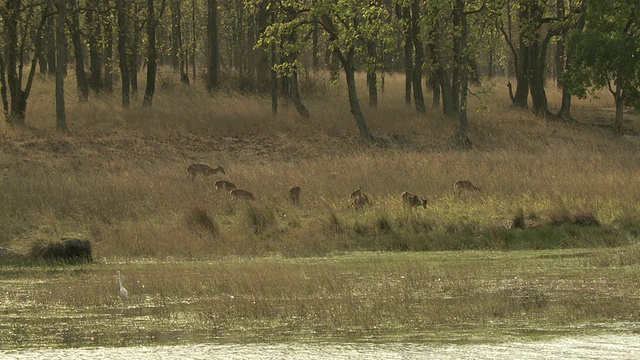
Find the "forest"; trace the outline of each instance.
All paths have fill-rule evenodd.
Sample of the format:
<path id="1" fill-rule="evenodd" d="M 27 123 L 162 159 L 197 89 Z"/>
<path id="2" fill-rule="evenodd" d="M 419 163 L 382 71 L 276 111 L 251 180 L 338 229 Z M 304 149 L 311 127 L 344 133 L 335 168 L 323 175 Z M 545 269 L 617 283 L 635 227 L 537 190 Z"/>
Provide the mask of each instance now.
<path id="1" fill-rule="evenodd" d="M 128 108 L 134 95 L 143 91 L 142 105 L 152 107 L 160 67 L 179 74 L 180 82 L 212 91 L 270 96 L 274 115 L 281 101 L 292 103 L 303 120 L 315 115 L 305 105 L 304 88 L 300 88 L 299 77 L 322 71 L 333 82 L 345 81 L 349 108 L 362 140 L 374 139 L 359 99 L 367 97 L 369 109 L 377 107 L 379 92 L 385 92 L 385 77 L 391 74 L 403 74 L 405 103 L 419 113 L 426 114 L 428 101 L 445 116 L 457 119 L 459 126 L 453 138 L 461 146 L 469 146 L 467 105 L 469 96 L 479 96 L 470 91 L 469 84 L 482 85 L 479 91 L 491 91 L 490 79 L 500 76 L 516 79 L 508 82 L 509 97 L 515 107 L 526 109 L 542 117 L 571 121 L 571 97 L 585 97 L 603 88 L 615 99 L 614 130 L 621 132 L 625 106 L 638 106 L 640 38 L 638 3 L 633 0 L 594 1 L 584 0 L 366 0 L 252 0 L 248 1 L 204 0 L 73 0 L 69 1 L 7 0 L 1 6 L 3 48 L 0 65 L 3 107 L 6 121 L 16 127 L 29 124 L 27 105 L 36 73 L 55 75 L 56 127 L 63 132 L 68 130 L 65 109 L 65 90 L 85 103 L 106 94 L 120 93 L 122 108 Z M 562 102 L 557 112 L 549 110 L 547 95 L 549 85 L 562 89 Z M 366 86 L 359 90 L 355 78 L 356 73 L 366 74 Z M 145 77 L 145 89 L 138 89 L 138 76 Z"/>

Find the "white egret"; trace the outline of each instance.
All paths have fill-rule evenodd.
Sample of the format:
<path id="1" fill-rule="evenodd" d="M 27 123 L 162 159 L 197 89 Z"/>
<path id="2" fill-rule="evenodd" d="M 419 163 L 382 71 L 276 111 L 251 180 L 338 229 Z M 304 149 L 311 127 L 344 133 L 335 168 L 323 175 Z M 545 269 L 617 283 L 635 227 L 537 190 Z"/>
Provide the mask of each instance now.
<path id="1" fill-rule="evenodd" d="M 128 292 L 127 290 L 122 284 L 120 271 L 118 269 L 118 276 L 119 286 L 120 296 L 125 299 L 129 298 L 128 297 Z"/>

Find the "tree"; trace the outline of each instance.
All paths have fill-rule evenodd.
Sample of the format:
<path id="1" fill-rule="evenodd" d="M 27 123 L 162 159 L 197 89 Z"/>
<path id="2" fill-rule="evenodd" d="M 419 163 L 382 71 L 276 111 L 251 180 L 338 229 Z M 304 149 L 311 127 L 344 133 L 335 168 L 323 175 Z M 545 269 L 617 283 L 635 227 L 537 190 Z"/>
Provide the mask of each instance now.
<path id="1" fill-rule="evenodd" d="M 601 1 L 587 0 L 584 31 L 575 30 L 571 33 L 569 45 L 574 55 L 572 71 L 566 75 L 567 82 L 573 93 L 582 98 L 586 97 L 588 92 L 595 93 L 598 89 L 607 88 L 614 98 L 616 106 L 614 129 L 618 132 L 622 132 L 624 108 L 625 104 L 640 105 L 639 89 L 640 85 L 640 20 L 640 4 L 635 0 L 615 0 Z"/>
<path id="2" fill-rule="evenodd" d="M 395 33 L 395 29 L 393 19 L 385 7 L 373 1 L 361 0 L 317 0 L 312 10 L 312 19 L 316 19 L 329 36 L 330 48 L 339 61 L 344 71 L 345 75 L 351 112 L 359 129 L 359 137 L 364 140 L 372 140 L 373 138 L 359 103 L 355 78 L 356 62 L 357 57 L 361 54 L 368 40 L 377 40 L 384 44 L 381 49 L 392 50 L 394 44 L 392 40 Z"/>
<path id="3" fill-rule="evenodd" d="M 130 104 L 130 68 L 127 53 L 129 37 L 128 5 L 129 1 L 126 0 L 116 0 L 116 8 L 118 28 L 118 40 L 117 44 L 119 56 L 119 66 L 121 73 L 122 106 L 124 108 L 128 108 Z"/>
<path id="4" fill-rule="evenodd" d="M 21 0 L 5 0 L 4 6 L 0 7 L 0 14 L 3 20 L 4 40 L 5 45 L 2 56 L 3 75 L 0 79 L 2 83 L 2 88 L 9 90 L 10 102 L 5 91 L 2 92 L 4 110 L 6 121 L 13 125 L 26 126 L 25 120 L 26 116 L 27 102 L 32 86 L 37 67 L 37 63 L 42 46 L 42 31 L 49 15 L 46 6 L 38 1 L 32 1 L 25 3 Z M 31 59 L 30 67 L 25 86 L 23 87 L 24 66 L 27 59 Z"/>
<path id="5" fill-rule="evenodd" d="M 208 0 L 207 34 L 207 45 L 208 43 L 207 52 L 207 87 L 209 91 L 216 91 L 219 87 L 219 75 L 220 71 L 219 56 L 218 30 L 217 7 L 217 0 Z"/>
<path id="6" fill-rule="evenodd" d="M 156 29 L 160 18 L 156 16 L 154 4 L 155 0 L 147 0 L 147 17 L 146 24 L 148 48 L 147 51 L 147 82 L 143 102 L 143 106 L 147 107 L 151 107 L 155 90 L 156 77 L 157 71 L 157 65 L 158 59 L 156 45 Z M 165 1 L 162 0 L 160 13 L 161 15 L 164 9 Z"/>
<path id="7" fill-rule="evenodd" d="M 87 77 L 84 68 L 84 44 L 81 37 L 80 20 L 80 12 L 76 0 L 69 0 L 69 4 L 71 7 L 71 19 L 70 28 L 74 51 L 76 79 L 80 102 L 86 102 L 89 95 L 89 86 Z M 56 47 L 60 52 L 59 47 L 66 45 L 57 41 Z M 65 11 L 65 17 L 66 15 L 66 3 L 63 7 L 62 3 L 59 7 Z M 65 62 L 65 69 L 66 67 L 66 60 Z"/>
<path id="8" fill-rule="evenodd" d="M 66 58 L 65 27 L 67 12 L 67 0 L 58 0 L 56 7 L 58 11 L 56 18 L 56 53 L 57 55 L 55 77 L 55 92 L 56 114 L 56 126 L 57 130 L 64 132 L 68 131 L 66 119 L 66 114 L 64 94 L 64 84 L 65 70 L 67 65 L 66 61 L 61 60 Z M 75 4 L 71 4 L 72 8 Z"/>

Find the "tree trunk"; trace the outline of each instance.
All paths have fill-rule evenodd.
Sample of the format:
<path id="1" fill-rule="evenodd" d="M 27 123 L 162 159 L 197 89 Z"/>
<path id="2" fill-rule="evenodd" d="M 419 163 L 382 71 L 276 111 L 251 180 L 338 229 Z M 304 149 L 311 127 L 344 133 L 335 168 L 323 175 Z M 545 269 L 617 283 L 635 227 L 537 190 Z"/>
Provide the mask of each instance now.
<path id="1" fill-rule="evenodd" d="M 313 71 L 317 73 L 319 70 L 319 27 L 318 22 L 314 21 L 312 33 L 312 65 Z"/>
<path id="2" fill-rule="evenodd" d="M 127 8 L 128 0 L 117 0 L 116 6 L 118 27 L 118 41 L 119 63 L 121 74 L 122 108 L 128 108 L 130 104 L 130 86 L 131 86 L 129 57 L 127 56 L 128 42 L 128 30 Z"/>
<path id="3" fill-rule="evenodd" d="M 548 103 L 544 86 L 545 86 L 545 68 L 548 45 L 552 37 L 552 33 L 550 31 L 541 42 L 537 42 L 530 47 L 529 53 L 531 57 L 530 88 L 532 100 L 532 111 L 536 114 L 545 117 L 550 117 L 551 114 L 548 108 Z"/>
<path id="4" fill-rule="evenodd" d="M 114 92 L 113 81 L 113 58 L 114 54 L 113 49 L 113 25 L 111 19 L 107 17 L 108 18 L 103 19 L 104 25 L 103 39 L 105 48 L 104 61 L 104 91 L 110 94 Z M 110 7 L 109 0 L 102 0 L 102 11 L 107 11 Z"/>
<path id="5" fill-rule="evenodd" d="M 278 107 L 278 75 L 275 69 L 277 62 L 277 50 L 275 42 L 271 46 L 270 52 L 271 58 L 271 66 L 270 70 L 271 80 L 271 97 L 272 111 L 272 115 L 277 115 Z M 271 12 L 271 21 L 274 22 L 276 21 L 276 16 L 275 12 Z"/>
<path id="6" fill-rule="evenodd" d="M 209 91 L 216 91 L 219 87 L 219 53 L 217 11 L 217 0 L 208 0 L 208 12 L 207 35 L 207 42 L 208 46 L 207 53 L 208 70 L 207 87 Z"/>
<path id="7" fill-rule="evenodd" d="M 72 11 L 71 16 L 72 20 L 71 25 L 71 33 L 74 49 L 76 73 L 76 80 L 78 91 L 79 99 L 80 103 L 88 101 L 89 91 L 88 80 L 84 68 L 84 50 L 83 52 L 84 45 L 81 38 L 79 11 L 76 0 L 68 0 Z M 60 54 L 59 46 L 65 45 L 57 41 L 58 54 Z M 58 72 L 56 68 L 56 77 Z M 60 56 L 58 59 L 62 59 Z"/>
<path id="8" fill-rule="evenodd" d="M 290 97 L 295 106 L 298 113 L 304 119 L 310 119 L 310 114 L 308 110 L 303 103 L 300 96 L 298 88 L 298 78 L 297 76 L 298 72 L 294 69 L 292 76 L 289 78 L 290 90 Z"/>
<path id="9" fill-rule="evenodd" d="M 255 62 L 256 84 L 257 92 L 261 94 L 268 94 L 270 90 L 270 76 L 271 72 L 269 60 L 269 51 L 261 48 L 256 50 L 257 52 L 257 58 Z M 256 30 L 258 34 L 263 33 L 266 28 L 269 21 L 269 14 L 266 9 L 268 2 L 264 0 L 258 10 L 256 17 Z"/>
<path id="10" fill-rule="evenodd" d="M 616 74 L 615 78 L 616 80 L 615 88 L 615 92 L 613 93 L 616 107 L 616 110 L 614 124 L 614 131 L 619 134 L 622 134 L 623 130 L 624 110 L 624 80 L 621 78 L 620 74 Z"/>
<path id="11" fill-rule="evenodd" d="M 472 145 L 468 135 L 467 99 L 469 76 L 469 68 L 468 39 L 468 25 L 465 10 L 465 4 L 464 0 L 455 0 L 454 13 L 457 14 L 459 29 L 456 29 L 455 33 L 459 33 L 458 48 L 459 53 L 454 56 L 460 62 L 458 63 L 460 78 L 460 101 L 458 110 L 459 128 L 457 134 L 454 135 L 455 145 L 461 148 L 468 148 Z"/>
<path id="12" fill-rule="evenodd" d="M 562 98 L 561 108 L 556 116 L 567 120 L 572 120 L 571 109 L 571 103 L 572 97 L 568 87 L 561 83 L 563 91 Z M 565 73 L 570 74 L 572 70 L 573 54 L 569 47 L 565 46 L 566 55 L 563 73 L 560 77 L 560 81 L 563 81 L 562 77 Z M 587 4 L 585 0 L 581 4 L 580 12 L 580 16 L 576 25 L 576 30 L 581 32 L 584 29 L 585 23 L 586 8 Z M 570 11 L 574 11 L 571 8 Z M 563 37 L 567 37 L 563 35 Z"/>
<path id="13" fill-rule="evenodd" d="M 47 17 L 46 13 L 48 9 L 42 11 L 39 24 L 31 24 L 35 30 L 34 39 L 35 37 L 34 51 L 30 56 L 25 53 L 27 48 L 18 42 L 18 25 L 20 21 L 23 9 L 21 0 L 8 0 L 5 4 L 3 21 L 5 46 L 4 51 L 4 55 L 7 60 L 6 67 L 7 82 L 11 99 L 7 119 L 11 125 L 26 126 L 25 120 L 27 104 L 27 100 L 30 92 L 37 69 L 37 63 L 42 46 L 42 42 L 41 38 Z M 22 90 L 22 84 L 24 61 L 31 56 L 31 63 L 26 85 Z M 24 31 L 30 31 L 26 27 Z"/>
<path id="14" fill-rule="evenodd" d="M 6 122 L 10 124 L 9 111 L 9 104 L 7 94 L 7 86 L 5 74 L 6 68 L 5 70 L 4 58 L 0 53 L 0 95 L 2 100 L 3 108 L 3 114 Z"/>
<path id="15" fill-rule="evenodd" d="M 57 67 L 56 66 L 56 42 L 55 35 L 56 31 L 55 26 L 55 18 L 51 16 L 47 18 L 45 29 L 45 41 L 46 51 L 45 51 L 48 64 L 48 73 L 51 75 L 55 75 Z"/>
<path id="16" fill-rule="evenodd" d="M 64 52 L 66 52 L 66 45 L 63 40 L 65 37 L 65 24 L 67 11 L 66 10 L 66 0 L 58 0 L 57 9 L 58 7 L 58 12 L 56 24 L 56 40 L 57 66 L 55 74 L 55 92 L 56 114 L 56 126 L 57 130 L 64 132 L 68 131 L 66 119 L 66 115 L 64 93 L 64 68 L 66 68 L 66 63 L 60 60 L 65 58 Z M 71 1 L 71 5 L 74 11 L 75 9 L 75 1 Z M 75 18 L 73 21 L 75 28 Z M 74 13 L 73 18 L 77 17 Z"/>
<path id="17" fill-rule="evenodd" d="M 374 41 L 367 41 L 367 49 L 369 57 L 372 59 L 373 63 L 367 65 L 367 81 L 369 100 L 369 108 L 376 108 L 378 104 L 377 83 L 376 68 L 377 56 L 376 49 L 376 45 Z"/>
<path id="18" fill-rule="evenodd" d="M 130 25 L 133 30 L 133 38 L 128 34 L 127 47 L 127 61 L 129 68 L 129 76 L 131 87 L 131 93 L 136 97 L 138 93 L 138 83 L 139 61 L 139 45 L 141 42 L 141 38 L 140 31 L 138 31 L 140 21 L 137 15 L 133 17 L 133 23 Z M 138 2 L 132 2 L 134 6 L 134 14 L 138 14 L 139 11 Z"/>
<path id="19" fill-rule="evenodd" d="M 414 67 L 413 62 L 413 38 L 411 30 L 412 27 L 411 24 L 407 24 L 404 31 L 405 44 L 404 45 L 405 73 L 405 104 L 410 107 L 411 103 L 413 78 L 413 71 Z M 405 6 L 402 11 L 403 17 L 405 21 L 409 21 L 410 8 L 407 6 Z"/>
<path id="20" fill-rule="evenodd" d="M 94 10 L 99 8 L 99 0 L 93 0 L 87 5 L 91 8 L 87 10 L 86 17 L 87 25 L 89 29 L 87 41 L 88 43 L 90 75 L 89 78 L 89 88 L 95 93 L 99 93 L 102 87 L 101 70 L 102 69 L 101 62 L 101 49 L 98 40 L 101 35 L 101 29 L 99 24 L 102 20 L 102 17 Z"/>
<path id="21" fill-rule="evenodd" d="M 182 50 L 181 37 L 181 28 L 180 24 L 181 20 L 180 15 L 180 4 L 181 0 L 173 0 L 173 5 L 171 8 L 171 52 L 170 54 L 171 66 L 174 71 L 178 71 L 180 64 L 180 51 Z"/>
<path id="22" fill-rule="evenodd" d="M 424 97 L 422 89 L 422 68 L 424 64 L 424 48 L 422 42 L 419 37 L 420 32 L 421 32 L 419 24 L 420 20 L 420 0 L 414 0 L 411 6 L 411 35 L 413 42 L 415 53 L 415 60 L 412 75 L 412 81 L 414 96 L 414 100 L 417 112 L 422 114 L 426 113 L 426 109 Z"/>
<path id="23" fill-rule="evenodd" d="M 349 51 L 346 57 L 341 54 L 336 53 L 342 64 L 345 73 L 349 100 L 351 112 L 355 119 L 359 130 L 359 135 L 361 139 L 368 141 L 373 140 L 373 137 L 368 127 L 368 125 L 361 109 L 357 94 L 357 88 L 355 78 L 354 51 L 353 49 Z M 341 50 L 337 49 L 333 52 L 338 52 Z"/>
<path id="24" fill-rule="evenodd" d="M 147 82 L 143 102 L 143 106 L 147 107 L 151 107 L 155 90 L 155 87 L 157 68 L 156 32 L 157 23 L 154 5 L 155 0 L 147 0 L 147 15 L 146 26 L 148 42 L 147 59 Z"/>

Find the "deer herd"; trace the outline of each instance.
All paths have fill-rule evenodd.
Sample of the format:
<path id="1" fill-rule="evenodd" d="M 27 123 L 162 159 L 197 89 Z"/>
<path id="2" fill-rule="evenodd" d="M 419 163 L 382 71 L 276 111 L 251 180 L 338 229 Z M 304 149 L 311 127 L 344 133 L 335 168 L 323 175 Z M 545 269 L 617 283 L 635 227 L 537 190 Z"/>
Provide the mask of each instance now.
<path id="1" fill-rule="evenodd" d="M 233 199 L 241 199 L 253 201 L 257 198 L 252 193 L 246 190 L 238 188 L 234 183 L 226 180 L 217 180 L 214 184 L 215 190 L 228 192 Z M 218 165 L 215 169 L 205 164 L 193 163 L 187 169 L 192 182 L 197 175 L 210 176 L 219 173 L 226 175 L 225 169 Z M 400 196 L 403 206 L 407 209 L 412 209 L 420 207 L 426 209 L 429 198 L 425 198 L 408 191 L 403 191 Z M 364 208 L 372 204 L 370 196 L 359 187 L 349 195 L 349 204 L 357 210 Z M 454 193 L 460 196 L 463 192 L 474 193 L 480 193 L 480 188 L 468 180 L 462 180 L 454 182 Z M 288 188 L 288 197 L 291 203 L 295 205 L 300 205 L 301 187 L 296 185 Z"/>

